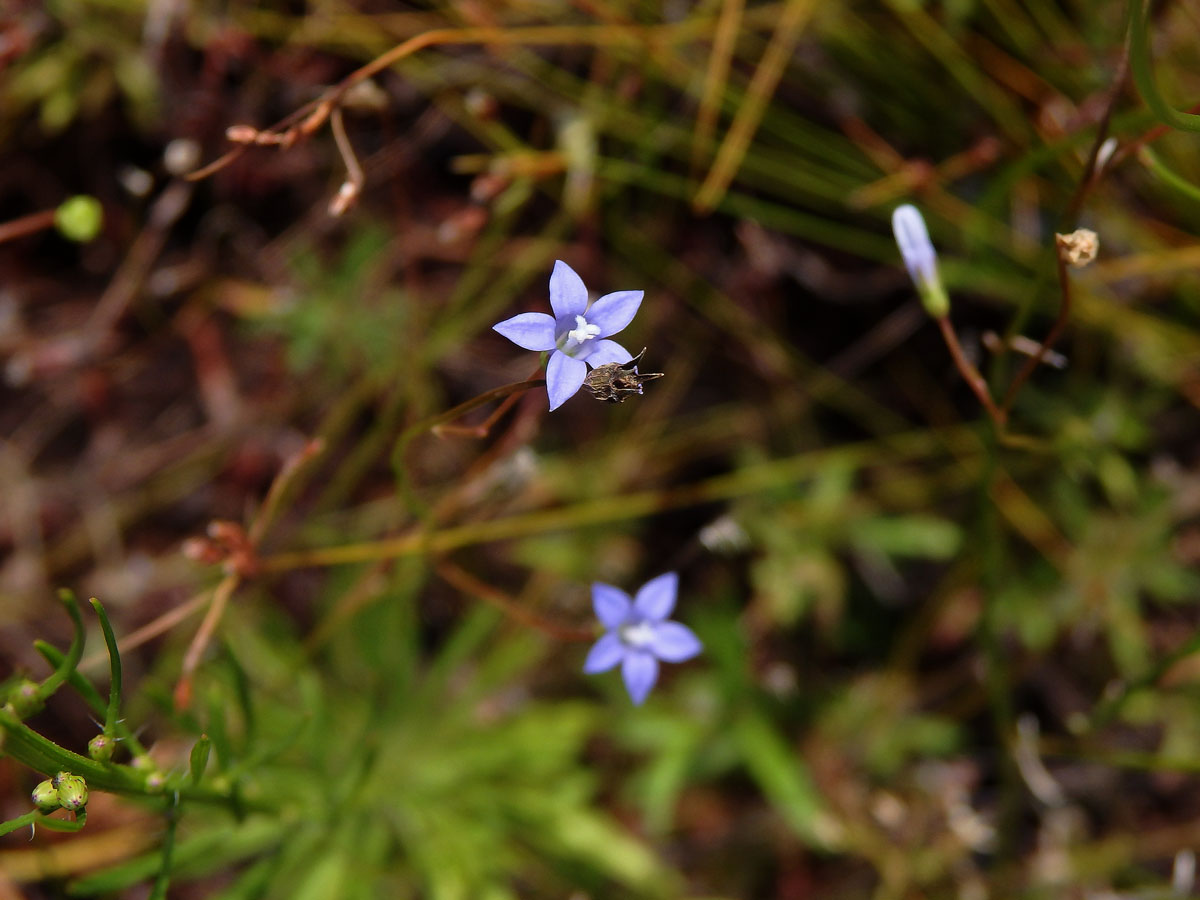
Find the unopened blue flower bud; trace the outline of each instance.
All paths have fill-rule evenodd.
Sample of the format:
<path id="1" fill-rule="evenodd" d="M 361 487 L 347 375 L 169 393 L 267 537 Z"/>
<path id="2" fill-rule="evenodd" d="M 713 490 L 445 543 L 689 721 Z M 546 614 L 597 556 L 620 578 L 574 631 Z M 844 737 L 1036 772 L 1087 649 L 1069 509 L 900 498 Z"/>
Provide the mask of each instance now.
<path id="1" fill-rule="evenodd" d="M 38 809 L 45 811 L 51 811 L 60 808 L 60 799 L 58 790 L 50 778 L 39 783 L 32 792 L 31 800 Z"/>
<path id="2" fill-rule="evenodd" d="M 83 808 L 88 803 L 88 791 L 86 783 L 82 777 L 63 772 L 59 772 L 52 781 L 57 789 L 60 807 L 72 811 L 76 811 Z"/>
<path id="3" fill-rule="evenodd" d="M 115 740 L 107 735 L 100 734 L 93 737 L 88 744 L 88 754 L 94 760 L 104 762 L 111 760 L 115 747 Z"/>
<path id="4" fill-rule="evenodd" d="M 893 232 L 907 270 L 917 289 L 927 313 L 935 318 L 942 318 L 949 314 L 949 298 L 940 280 L 936 252 L 929 237 L 924 220 L 919 210 L 910 203 L 895 208 L 892 217 Z"/>

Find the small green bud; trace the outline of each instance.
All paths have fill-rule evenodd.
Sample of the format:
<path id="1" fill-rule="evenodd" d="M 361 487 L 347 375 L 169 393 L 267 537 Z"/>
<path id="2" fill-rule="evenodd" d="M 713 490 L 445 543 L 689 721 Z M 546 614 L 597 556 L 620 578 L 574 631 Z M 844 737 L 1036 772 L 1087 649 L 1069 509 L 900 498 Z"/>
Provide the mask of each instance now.
<path id="1" fill-rule="evenodd" d="M 115 749 L 115 740 L 104 734 L 100 734 L 93 737 L 88 744 L 88 754 L 93 760 L 104 762 L 111 760 Z"/>
<path id="2" fill-rule="evenodd" d="M 98 234 L 103 222 L 103 210 L 101 204 L 95 198 L 88 195 L 76 195 L 63 202 L 55 211 L 55 226 L 61 234 L 71 240 L 82 243 L 92 241 Z"/>
<path id="3" fill-rule="evenodd" d="M 142 772 L 151 772 L 157 769 L 156 765 L 149 755 L 143 754 L 134 756 L 131 762 L 132 767 Z"/>
<path id="4" fill-rule="evenodd" d="M 166 784 L 166 776 L 160 771 L 153 771 L 147 775 L 145 782 L 145 787 L 147 791 L 156 792 L 162 791 Z"/>
<path id="5" fill-rule="evenodd" d="M 39 689 L 36 683 L 27 679 L 22 679 L 9 693 L 7 697 L 7 703 L 18 718 L 23 719 L 38 712 L 44 705 L 38 693 Z"/>
<path id="6" fill-rule="evenodd" d="M 63 772 L 59 772 L 52 781 L 57 788 L 60 807 L 72 811 L 76 811 L 83 808 L 88 803 L 88 789 L 85 781 L 82 777 Z"/>
<path id="7" fill-rule="evenodd" d="M 37 808 L 44 811 L 51 811 L 60 808 L 60 800 L 59 793 L 54 783 L 50 778 L 39 783 L 32 792 L 31 797 L 32 801 Z"/>

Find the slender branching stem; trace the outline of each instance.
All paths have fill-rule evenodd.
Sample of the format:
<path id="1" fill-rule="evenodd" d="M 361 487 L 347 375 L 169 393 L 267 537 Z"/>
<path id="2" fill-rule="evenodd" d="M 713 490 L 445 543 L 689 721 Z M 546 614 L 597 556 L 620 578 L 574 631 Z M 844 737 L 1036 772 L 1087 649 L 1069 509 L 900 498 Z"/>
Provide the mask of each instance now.
<path id="1" fill-rule="evenodd" d="M 444 437 L 450 435 L 456 435 L 480 438 L 486 438 L 496 423 L 519 399 L 522 391 L 514 391 L 505 398 L 483 423 L 473 426 L 457 426 L 448 422 L 431 426 L 430 430 L 438 437 Z M 543 367 L 539 365 L 528 377 L 524 383 L 534 383 L 534 379 L 541 373 Z M 543 379 L 535 383 L 544 383 Z"/>
<path id="2" fill-rule="evenodd" d="M 1000 411 L 1004 418 L 1008 415 L 1022 386 L 1056 343 L 1065 328 L 1070 315 L 1071 303 L 1070 282 L 1066 257 L 1060 240 L 1056 235 L 1056 259 L 1060 289 L 1061 301 L 1058 315 L 1052 327 L 1038 349 L 1027 361 L 1010 384 L 1001 405 Z"/>
<path id="3" fill-rule="evenodd" d="M 190 706 L 193 690 L 193 676 L 224 614 L 230 599 L 241 582 L 241 577 L 236 573 L 229 573 L 218 585 L 214 591 L 211 602 L 203 620 L 185 654 L 181 667 L 181 674 L 174 691 L 174 702 L 177 709 L 184 710 Z"/>
<path id="4" fill-rule="evenodd" d="M 435 569 L 440 577 L 463 593 L 475 596 L 495 607 L 515 622 L 539 631 L 557 640 L 582 642 L 594 640 L 596 636 L 594 629 L 562 626 L 532 613 L 502 591 L 480 580 L 447 559 L 440 559 L 435 564 Z"/>
<path id="5" fill-rule="evenodd" d="M 1006 413 L 997 407 L 991 395 L 986 381 L 976 367 L 967 359 L 948 316 L 939 316 L 936 321 L 956 367 L 995 424 L 998 430 L 1003 431 L 1006 423 Z"/>
<path id="6" fill-rule="evenodd" d="M 420 434 L 430 430 L 437 433 L 447 425 L 477 408 L 495 400 L 508 398 L 545 384 L 545 379 L 532 379 L 502 386 L 485 392 L 448 410 L 422 419 L 405 429 L 397 439 L 391 455 L 392 467 L 399 494 L 410 510 L 418 511 L 424 508 L 412 491 L 407 474 L 405 455 L 409 443 Z M 499 415 L 494 415 L 488 419 L 488 429 Z"/>
<path id="7" fill-rule="evenodd" d="M 350 89 L 420 50 L 435 46 L 470 45 L 499 46 L 503 45 L 552 46 L 590 45 L 597 46 L 629 46 L 636 49 L 649 49 L 702 35 L 712 28 L 714 19 L 708 17 L 655 26 L 632 26 L 616 29 L 606 26 L 536 26 L 516 28 L 480 27 L 435 29 L 406 40 L 349 75 L 319 98 L 303 106 L 264 131 L 235 125 L 229 136 L 238 145 L 208 165 L 186 176 L 189 181 L 202 180 L 225 168 L 243 155 L 251 146 L 275 146 L 286 148 L 317 131 L 331 116 Z"/>

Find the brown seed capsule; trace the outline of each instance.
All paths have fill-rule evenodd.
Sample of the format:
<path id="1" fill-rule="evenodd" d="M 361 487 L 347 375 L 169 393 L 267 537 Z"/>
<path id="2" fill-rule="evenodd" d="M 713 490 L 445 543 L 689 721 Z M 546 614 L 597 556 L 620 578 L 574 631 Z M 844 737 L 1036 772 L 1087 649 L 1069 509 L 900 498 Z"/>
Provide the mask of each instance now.
<path id="1" fill-rule="evenodd" d="M 584 384 L 597 399 L 608 402 L 623 402 L 628 396 L 643 394 L 643 382 L 663 377 L 663 373 L 638 373 L 637 364 L 645 353 L 644 349 L 627 363 L 609 363 L 596 367 L 586 376 Z"/>
<path id="2" fill-rule="evenodd" d="M 1060 256 L 1068 263 L 1075 268 L 1081 268 L 1086 266 L 1094 260 L 1098 252 L 1099 242 L 1097 234 L 1089 229 L 1079 229 L 1069 234 L 1055 234 L 1056 242 Z"/>

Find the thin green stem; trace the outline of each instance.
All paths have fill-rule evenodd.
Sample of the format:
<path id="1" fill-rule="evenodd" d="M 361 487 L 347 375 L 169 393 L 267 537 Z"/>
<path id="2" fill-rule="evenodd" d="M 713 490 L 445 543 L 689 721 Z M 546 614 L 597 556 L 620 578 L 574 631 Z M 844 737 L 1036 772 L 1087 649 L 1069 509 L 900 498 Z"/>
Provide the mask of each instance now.
<path id="1" fill-rule="evenodd" d="M 1200 132 L 1200 115 L 1180 112 L 1167 103 L 1159 91 L 1150 55 L 1148 24 L 1150 3 L 1145 0 L 1130 0 L 1129 9 L 1130 58 L 1131 72 L 1139 93 L 1156 117 L 1166 124 L 1176 129 L 1193 132 Z"/>
<path id="2" fill-rule="evenodd" d="M 79 670 L 73 670 L 68 677 L 68 684 L 78 693 L 97 716 L 106 715 L 107 703 L 95 687 Z M 119 740 L 127 743 L 133 756 L 145 755 L 145 749 L 131 730 L 118 720 L 116 724 L 115 737 Z M 65 657 L 62 651 L 43 641 L 38 640 L 34 642 L 35 649 L 53 666 L 60 666 Z"/>
<path id="3" fill-rule="evenodd" d="M 176 831 L 178 820 L 178 795 L 172 795 L 166 812 L 167 822 L 167 828 L 162 849 L 162 863 L 148 900 L 165 900 L 170 881 L 171 867 L 175 844 Z"/>
<path id="4" fill-rule="evenodd" d="M 63 832 L 77 832 L 85 826 L 87 818 L 85 808 L 74 812 L 74 819 L 64 819 L 54 818 L 49 814 L 35 809 L 22 816 L 0 823 L 0 837 L 26 826 L 34 827 L 41 825 L 49 830 Z"/>
<path id="5" fill-rule="evenodd" d="M 74 594 L 66 588 L 59 592 L 59 599 L 65 606 L 74 628 L 74 635 L 69 650 L 53 673 L 38 687 L 37 696 L 39 701 L 43 702 L 55 693 L 60 686 L 67 681 L 76 668 L 82 656 L 85 640 L 85 632 L 80 609 Z"/>
<path id="6" fill-rule="evenodd" d="M 91 598 L 90 602 L 98 616 L 108 652 L 110 664 L 110 686 L 109 699 L 106 711 L 103 732 L 106 737 L 115 738 L 117 734 L 117 726 L 122 699 L 122 666 L 117 641 L 106 612 L 97 598 Z"/>
<path id="7" fill-rule="evenodd" d="M 978 451 L 978 442 L 970 427 L 959 426 L 947 429 L 891 435 L 884 438 L 767 462 L 672 490 L 655 490 L 601 498 L 567 507 L 539 511 L 428 532 L 415 531 L 382 540 L 281 553 L 261 558 L 259 572 L 281 572 L 303 567 L 340 565 L 443 552 L 479 543 L 516 538 L 552 531 L 638 519 L 668 510 L 758 493 L 814 474 L 834 462 L 846 465 L 867 466 L 880 459 L 880 449 L 886 449 L 894 459 L 918 458 L 951 451 L 967 458 Z"/>
<path id="8" fill-rule="evenodd" d="M 163 791 L 146 788 L 144 773 L 127 766 L 101 763 L 61 747 L 26 726 L 11 712 L 0 708 L 0 730 L 5 754 L 32 769 L 48 776 L 64 771 L 83 777 L 90 788 L 121 794 L 163 800 Z M 245 801 L 237 801 L 232 795 L 205 788 L 188 785 L 181 779 L 169 779 L 166 791 L 177 790 L 183 800 L 228 806 L 232 808 L 236 801 L 249 806 Z M 264 811 L 272 811 L 273 807 L 260 803 L 254 808 Z"/>
<path id="9" fill-rule="evenodd" d="M 1138 159 L 1155 176 L 1165 185 L 1193 202 L 1200 202 L 1200 187 L 1185 179 L 1165 165 L 1148 146 L 1142 146 L 1138 152 Z"/>

